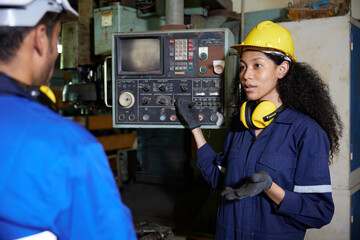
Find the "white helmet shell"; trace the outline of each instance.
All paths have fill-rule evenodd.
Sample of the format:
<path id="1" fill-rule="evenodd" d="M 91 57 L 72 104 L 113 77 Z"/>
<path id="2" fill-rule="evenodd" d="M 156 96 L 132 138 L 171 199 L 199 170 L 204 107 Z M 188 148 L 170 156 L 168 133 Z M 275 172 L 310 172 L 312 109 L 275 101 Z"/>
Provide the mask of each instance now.
<path id="1" fill-rule="evenodd" d="M 15 27 L 31 27 L 35 26 L 46 13 L 49 12 L 59 13 L 64 12 L 62 20 L 76 20 L 79 16 L 77 12 L 72 8 L 68 0 L 8 0 L 0 0 L 0 26 Z"/>

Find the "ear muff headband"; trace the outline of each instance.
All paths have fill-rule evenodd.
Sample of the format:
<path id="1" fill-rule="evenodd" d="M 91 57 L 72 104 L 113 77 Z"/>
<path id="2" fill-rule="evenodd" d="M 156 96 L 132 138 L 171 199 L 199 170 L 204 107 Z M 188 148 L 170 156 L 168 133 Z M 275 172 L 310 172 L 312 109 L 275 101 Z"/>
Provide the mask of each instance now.
<path id="1" fill-rule="evenodd" d="M 282 105 L 273 112 L 263 117 L 263 118 L 265 122 L 268 121 L 272 120 L 276 115 L 280 113 L 286 109 L 286 107 L 284 104 Z"/>
<path id="2" fill-rule="evenodd" d="M 272 121 L 277 114 L 281 112 L 286 108 L 283 104 L 281 107 L 277 108 L 274 103 L 273 103 L 269 101 L 262 101 L 258 104 L 254 101 L 250 101 L 248 102 L 244 102 L 241 107 L 240 112 L 240 120 L 244 125 L 247 128 L 255 129 L 259 129 L 267 127 Z"/>

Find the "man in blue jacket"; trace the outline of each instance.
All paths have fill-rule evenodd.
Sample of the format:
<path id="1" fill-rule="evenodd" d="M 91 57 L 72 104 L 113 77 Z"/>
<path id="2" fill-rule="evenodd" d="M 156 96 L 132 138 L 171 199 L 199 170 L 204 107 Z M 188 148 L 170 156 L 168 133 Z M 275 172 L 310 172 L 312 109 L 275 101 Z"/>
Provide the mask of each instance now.
<path id="1" fill-rule="evenodd" d="M 20 0 L 16 1 L 0 0 L 0 159 L 0 239 L 11 239 L 42 236 L 48 239 L 136 239 L 130 211 L 122 202 L 106 157 L 101 145 L 90 133 L 80 126 L 58 115 L 53 111 L 37 102 L 35 97 L 39 90 L 39 86 L 48 84 L 53 72 L 54 63 L 57 57 L 57 42 L 61 29 L 61 21 L 78 18 L 78 13 L 72 8 L 67 0 Z"/>

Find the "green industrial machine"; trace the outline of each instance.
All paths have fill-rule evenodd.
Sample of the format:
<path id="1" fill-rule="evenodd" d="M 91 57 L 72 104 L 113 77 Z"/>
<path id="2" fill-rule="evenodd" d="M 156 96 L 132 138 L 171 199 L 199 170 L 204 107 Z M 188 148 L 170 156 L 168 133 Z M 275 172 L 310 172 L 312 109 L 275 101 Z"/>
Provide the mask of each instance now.
<path id="1" fill-rule="evenodd" d="M 130 7 L 126 7 L 120 5 L 116 5 L 112 6 L 94 9 L 94 51 L 95 55 L 111 55 L 112 41 L 112 33 L 117 32 L 124 32 L 143 31 L 147 31 L 147 20 L 142 18 L 138 18 L 136 9 Z"/>

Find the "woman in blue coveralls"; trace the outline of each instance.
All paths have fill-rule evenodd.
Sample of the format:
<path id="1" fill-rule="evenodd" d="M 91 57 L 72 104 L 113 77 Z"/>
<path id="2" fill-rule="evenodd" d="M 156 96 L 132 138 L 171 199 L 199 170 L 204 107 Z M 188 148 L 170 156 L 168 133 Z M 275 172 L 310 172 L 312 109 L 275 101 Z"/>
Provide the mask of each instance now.
<path id="1" fill-rule="evenodd" d="M 290 33 L 283 27 L 268 20 L 257 25 L 247 36 L 242 44 L 231 46 L 241 54 L 239 65 L 240 71 L 239 75 L 243 93 L 238 101 L 242 104 L 238 116 L 234 117 L 224 144 L 223 154 L 216 154 L 207 143 L 200 128 L 201 124 L 193 107 L 194 103 L 187 99 L 178 99 L 177 106 L 180 114 L 192 130 L 198 149 L 198 165 L 203 175 L 213 188 L 221 188 L 222 192 L 217 215 L 215 239 L 303 239 L 307 228 L 320 228 L 330 222 L 334 212 L 329 167 L 334 154 L 338 151 L 342 125 L 334 105 L 330 98 L 327 87 L 316 72 L 308 64 L 296 62 L 293 40 Z"/>

